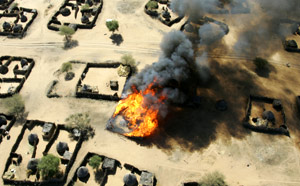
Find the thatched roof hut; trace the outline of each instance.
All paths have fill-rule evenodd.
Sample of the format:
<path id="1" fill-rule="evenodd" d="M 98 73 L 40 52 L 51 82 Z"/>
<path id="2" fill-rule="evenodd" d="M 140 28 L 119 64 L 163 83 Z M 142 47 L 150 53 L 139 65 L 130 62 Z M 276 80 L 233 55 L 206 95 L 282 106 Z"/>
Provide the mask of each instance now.
<path id="1" fill-rule="evenodd" d="M 272 111 L 264 111 L 262 115 L 262 118 L 271 122 L 275 122 L 275 117 Z"/>
<path id="2" fill-rule="evenodd" d="M 56 145 L 56 149 L 59 155 L 63 156 L 66 150 L 67 152 L 69 149 L 68 144 L 65 142 L 60 142 Z"/>
<path id="3" fill-rule="evenodd" d="M 136 186 L 138 182 L 137 183 L 137 179 L 135 175 L 130 173 L 131 174 L 126 174 L 123 178 L 124 184 L 127 186 Z"/>
<path id="4" fill-rule="evenodd" d="M 13 32 L 15 33 L 19 33 L 22 32 L 23 28 L 24 27 L 20 24 L 16 24 L 13 28 Z"/>
<path id="5" fill-rule="evenodd" d="M 34 158 L 31 158 L 28 163 L 27 165 L 27 169 L 33 171 L 31 172 L 35 172 L 37 169 L 38 163 L 39 163 L 38 159 Z"/>
<path id="6" fill-rule="evenodd" d="M 21 15 L 21 19 L 20 17 L 21 22 L 24 22 L 22 23 L 27 22 L 28 19 L 27 18 L 25 15 Z"/>
<path id="7" fill-rule="evenodd" d="M 5 125 L 7 124 L 7 120 L 5 116 L 1 115 L 0 116 L 0 126 Z"/>
<path id="8" fill-rule="evenodd" d="M 83 179 L 81 178 L 86 178 L 89 174 L 87 167 L 83 166 L 79 167 L 76 173 L 78 178 Z"/>
<path id="9" fill-rule="evenodd" d="M 23 66 L 28 65 L 28 61 L 27 60 L 23 58 L 23 60 L 22 58 L 20 62 L 22 67 L 25 67 Z"/>
<path id="10" fill-rule="evenodd" d="M 282 108 L 282 105 L 281 100 L 277 99 L 275 99 L 272 104 L 274 109 L 279 110 L 283 109 Z"/>
<path id="11" fill-rule="evenodd" d="M 68 17 L 71 13 L 70 9 L 66 8 L 62 8 L 60 11 L 61 14 L 66 17 L 67 15 Z"/>
<path id="12" fill-rule="evenodd" d="M 0 65 L 0 73 L 4 75 L 8 72 L 9 68 L 8 70 L 8 67 L 4 65 Z"/>
<path id="13" fill-rule="evenodd" d="M 28 140 L 29 144 L 33 146 L 34 145 L 38 143 L 39 139 L 37 134 L 35 134 L 31 133 L 28 137 Z"/>
<path id="14" fill-rule="evenodd" d="M 12 27 L 11 24 L 5 21 L 2 26 L 5 31 L 9 31 L 11 28 Z"/>
<path id="15" fill-rule="evenodd" d="M 83 15 L 81 19 L 81 22 L 84 24 L 88 24 L 90 22 L 88 17 L 85 15 Z"/>

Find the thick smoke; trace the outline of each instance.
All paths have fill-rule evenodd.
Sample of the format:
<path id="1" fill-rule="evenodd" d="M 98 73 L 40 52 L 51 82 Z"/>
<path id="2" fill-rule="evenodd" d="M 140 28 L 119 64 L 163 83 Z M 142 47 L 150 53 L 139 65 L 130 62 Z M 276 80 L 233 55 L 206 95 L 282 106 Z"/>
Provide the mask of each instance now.
<path id="1" fill-rule="evenodd" d="M 158 83 L 158 86 L 163 87 L 161 94 L 167 95 L 168 100 L 177 103 L 182 102 L 186 99 L 184 95 L 177 87 L 169 86 L 167 85 L 173 81 L 180 83 L 186 81 L 190 77 L 191 73 L 190 69 L 190 65 L 193 61 L 194 51 L 193 53 L 192 43 L 188 39 L 182 32 L 178 31 L 172 31 L 165 35 L 160 45 L 162 52 L 161 56 L 159 58 L 158 62 L 156 62 L 151 65 L 146 66 L 142 71 L 135 76 L 131 78 L 127 85 L 126 89 L 130 88 L 134 84 L 138 90 L 145 90 L 149 84 L 155 81 Z"/>
<path id="2" fill-rule="evenodd" d="M 284 40 L 286 36 L 291 34 L 296 24 L 299 24 L 300 20 L 300 0 L 256 0 L 258 1 L 247 0 L 251 13 L 239 16 L 232 19 L 231 20 L 230 15 L 226 15 L 232 24 L 235 25 L 237 33 L 237 41 L 234 47 L 236 52 L 251 56 L 254 56 L 262 54 L 268 56 L 282 49 L 281 41 L 277 43 L 273 39 L 279 39 Z M 188 16 L 190 21 L 196 22 L 220 4 L 220 0 L 173 0 L 171 4 L 172 10 L 179 14 Z M 231 0 L 231 5 L 233 8 L 235 4 L 241 4 L 245 2 L 245 0 Z M 283 24 L 288 23 L 290 24 Z"/>
<path id="3" fill-rule="evenodd" d="M 200 27 L 198 32 L 200 39 L 200 44 L 208 45 L 212 44 L 220 39 L 224 36 L 226 35 L 225 31 L 222 29 L 220 25 L 213 23 L 206 23 Z"/>

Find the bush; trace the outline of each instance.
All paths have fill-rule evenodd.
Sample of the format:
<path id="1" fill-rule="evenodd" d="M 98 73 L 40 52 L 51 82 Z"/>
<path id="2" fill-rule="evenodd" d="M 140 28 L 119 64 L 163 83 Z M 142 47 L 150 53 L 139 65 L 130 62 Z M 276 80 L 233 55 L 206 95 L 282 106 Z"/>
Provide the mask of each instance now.
<path id="1" fill-rule="evenodd" d="M 42 157 L 38 164 L 38 169 L 40 172 L 43 179 L 49 179 L 53 178 L 57 176 L 59 172 L 60 158 L 57 157 L 51 154 L 49 154 L 47 155 Z"/>
<path id="2" fill-rule="evenodd" d="M 64 26 L 60 26 L 59 29 L 59 34 L 67 36 L 70 36 L 74 34 L 75 32 L 76 31 L 72 28 L 68 26 L 62 25 Z"/>
<path id="3" fill-rule="evenodd" d="M 157 9 L 158 7 L 158 3 L 156 1 L 150 0 L 146 5 L 147 9 L 154 10 L 152 9 Z"/>
<path id="4" fill-rule="evenodd" d="M 76 113 L 78 114 L 73 114 L 68 117 L 65 121 L 66 121 L 66 127 L 69 129 L 77 129 L 81 132 L 83 132 L 85 133 L 87 137 L 94 136 L 94 130 L 90 124 L 90 119 L 88 113 Z"/>
<path id="5" fill-rule="evenodd" d="M 269 63 L 268 61 L 262 58 L 258 57 L 256 57 L 253 61 L 256 66 L 258 70 L 262 70 L 266 68 Z"/>
<path id="6" fill-rule="evenodd" d="M 61 72 L 70 72 L 68 71 L 72 70 L 72 63 L 70 62 L 66 62 L 62 64 L 61 68 Z"/>
<path id="7" fill-rule="evenodd" d="M 7 108 L 9 116 L 10 115 L 15 115 L 17 117 L 21 117 L 25 110 L 25 104 L 21 96 L 22 95 L 16 94 L 11 97 L 6 99 L 4 102 L 5 107 Z"/>
<path id="8" fill-rule="evenodd" d="M 97 168 L 99 167 L 101 162 L 102 162 L 102 158 L 99 156 L 97 155 L 92 156 L 89 160 L 89 163 L 88 164 L 95 169 L 99 169 Z"/>
<path id="9" fill-rule="evenodd" d="M 118 30 L 119 26 L 118 21 L 117 20 L 113 20 L 111 21 L 107 21 L 106 23 L 107 29 L 108 27 L 109 31 L 113 32 L 117 30 Z"/>
<path id="10" fill-rule="evenodd" d="M 124 54 L 121 58 L 121 62 L 123 65 L 127 65 L 131 67 L 132 72 L 135 73 L 137 72 L 136 63 L 135 59 L 133 58 L 131 54 Z"/>
<path id="11" fill-rule="evenodd" d="M 90 8 L 89 4 L 85 4 L 81 6 L 81 10 L 86 10 Z"/>
<path id="12" fill-rule="evenodd" d="M 225 179 L 225 176 L 219 172 L 215 171 L 215 172 L 204 175 L 200 182 L 199 183 L 200 186 L 227 186 L 227 185 L 224 179 Z"/>

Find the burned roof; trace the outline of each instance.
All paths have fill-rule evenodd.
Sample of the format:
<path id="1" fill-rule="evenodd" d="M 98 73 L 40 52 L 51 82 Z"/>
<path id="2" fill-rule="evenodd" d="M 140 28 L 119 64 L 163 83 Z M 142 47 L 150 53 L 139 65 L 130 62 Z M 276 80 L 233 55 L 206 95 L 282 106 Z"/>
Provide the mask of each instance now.
<path id="1" fill-rule="evenodd" d="M 140 185 L 147 186 L 153 186 L 154 184 L 154 174 L 149 172 L 143 171 L 141 174 L 140 181 Z"/>

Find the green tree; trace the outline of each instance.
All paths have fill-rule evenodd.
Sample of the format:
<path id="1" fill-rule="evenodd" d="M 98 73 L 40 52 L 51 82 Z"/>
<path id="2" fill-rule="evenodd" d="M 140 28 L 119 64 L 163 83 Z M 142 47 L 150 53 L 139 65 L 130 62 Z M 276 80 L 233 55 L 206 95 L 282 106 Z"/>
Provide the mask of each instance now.
<path id="1" fill-rule="evenodd" d="M 9 116 L 10 115 L 14 115 L 18 118 L 22 116 L 25 110 L 25 104 L 20 94 L 16 94 L 11 97 L 6 99 L 4 102 L 5 107 L 7 108 Z"/>
<path id="2" fill-rule="evenodd" d="M 112 21 L 108 21 L 107 20 L 106 25 L 109 30 L 110 31 L 114 33 L 117 29 L 118 31 L 119 25 L 119 24 L 117 20 L 110 20 Z"/>
<path id="3" fill-rule="evenodd" d="M 66 44 L 69 44 L 71 41 L 72 36 L 75 32 L 76 31 L 72 28 L 68 26 L 62 25 L 64 26 L 60 26 L 59 29 L 59 33 L 60 35 L 64 35 L 65 37 Z"/>
<path id="4" fill-rule="evenodd" d="M 225 181 L 225 177 L 224 175 L 217 171 L 214 171 L 216 172 L 206 174 L 206 176 L 205 174 L 201 180 L 200 179 L 199 185 L 202 186 L 227 186 L 227 183 Z"/>
<path id="5" fill-rule="evenodd" d="M 146 5 L 147 9 L 154 10 L 152 9 L 157 9 L 158 7 L 158 3 L 156 1 L 150 0 Z"/>
<path id="6" fill-rule="evenodd" d="M 259 71 L 260 70 L 266 69 L 266 68 L 269 63 L 268 61 L 262 58 L 258 57 L 256 57 L 253 61 Z"/>
<path id="7" fill-rule="evenodd" d="M 81 10 L 86 10 L 90 8 L 89 4 L 85 4 L 81 6 Z"/>
<path id="8" fill-rule="evenodd" d="M 87 137 L 94 136 L 94 130 L 90 124 L 90 120 L 89 115 L 88 113 L 76 113 L 78 114 L 73 114 L 68 117 L 65 121 L 66 121 L 66 127 L 70 129 L 74 129 L 75 128 L 79 130 L 80 132 L 84 132 L 85 133 Z"/>
<path id="9" fill-rule="evenodd" d="M 101 161 L 102 163 L 102 158 L 100 156 L 96 155 L 92 156 L 89 160 L 89 163 L 88 164 L 92 167 L 94 168 L 92 169 L 98 169 L 98 166 L 99 168 Z"/>
<path id="10" fill-rule="evenodd" d="M 72 70 L 72 63 L 70 62 L 66 62 L 62 64 L 61 68 L 61 72 L 70 72 L 68 71 Z"/>
<path id="11" fill-rule="evenodd" d="M 59 174 L 59 170 L 60 160 L 59 158 L 51 154 L 49 154 L 47 155 L 42 157 L 38 164 L 38 169 L 41 174 L 42 178 L 45 179 L 50 179 L 55 177 Z"/>

